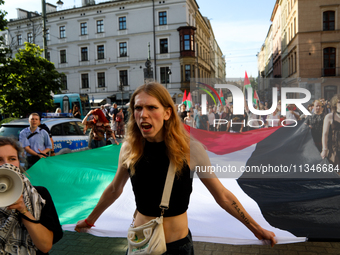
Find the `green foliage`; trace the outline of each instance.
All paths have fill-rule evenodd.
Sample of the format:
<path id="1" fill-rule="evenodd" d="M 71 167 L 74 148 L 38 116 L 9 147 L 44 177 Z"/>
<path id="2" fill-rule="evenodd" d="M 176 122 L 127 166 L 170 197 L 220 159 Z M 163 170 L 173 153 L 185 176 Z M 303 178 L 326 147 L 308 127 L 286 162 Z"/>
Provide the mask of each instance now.
<path id="1" fill-rule="evenodd" d="M 11 118 L 6 118 L 1 121 L 0 124 L 1 125 L 5 123 L 8 123 L 14 120 L 17 120 L 19 118 L 15 118 L 9 117 Z"/>
<path id="2" fill-rule="evenodd" d="M 0 107 L 4 113 L 12 113 L 15 117 L 24 116 L 32 112 L 44 112 L 51 109 L 53 106 L 53 99 L 50 92 L 56 93 L 60 92 L 61 84 L 61 74 L 57 72 L 53 64 L 41 56 L 43 51 L 39 46 L 25 42 L 25 48 L 19 50 L 14 59 L 8 59 L 0 69 Z"/>
<path id="3" fill-rule="evenodd" d="M 249 80 L 251 84 L 252 89 L 257 91 L 258 89 L 258 84 L 257 79 L 258 81 L 257 77 L 256 79 L 252 77 L 250 77 Z"/>

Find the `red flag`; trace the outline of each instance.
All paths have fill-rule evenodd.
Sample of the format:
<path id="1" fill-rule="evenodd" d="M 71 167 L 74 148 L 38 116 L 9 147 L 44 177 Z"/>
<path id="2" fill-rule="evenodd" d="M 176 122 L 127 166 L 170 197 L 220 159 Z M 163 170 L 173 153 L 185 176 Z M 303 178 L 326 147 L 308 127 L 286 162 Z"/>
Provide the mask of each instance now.
<path id="1" fill-rule="evenodd" d="M 248 77 L 246 70 L 245 72 L 245 77 L 244 82 L 244 86 L 250 85 L 251 84 Z"/>
<path id="2" fill-rule="evenodd" d="M 219 95 L 221 99 L 223 97 L 222 88 L 220 88 L 220 92 Z"/>
<path id="3" fill-rule="evenodd" d="M 192 101 L 190 92 L 190 90 L 186 100 L 188 101 Z"/>
<path id="4" fill-rule="evenodd" d="M 183 97 L 182 102 L 183 103 L 187 100 L 186 91 L 185 89 Z"/>
<path id="5" fill-rule="evenodd" d="M 259 98 L 256 90 L 254 90 L 254 98 L 255 100 L 259 100 Z"/>

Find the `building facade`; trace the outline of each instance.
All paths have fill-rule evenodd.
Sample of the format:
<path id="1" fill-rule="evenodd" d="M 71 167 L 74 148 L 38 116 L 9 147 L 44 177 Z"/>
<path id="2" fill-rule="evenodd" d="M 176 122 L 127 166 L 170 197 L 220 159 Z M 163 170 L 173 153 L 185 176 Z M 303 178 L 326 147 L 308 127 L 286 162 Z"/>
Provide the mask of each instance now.
<path id="1" fill-rule="evenodd" d="M 58 71 L 64 73 L 62 93 L 78 93 L 87 97 L 91 103 L 100 104 L 116 102 L 120 104 L 126 104 L 134 90 L 140 85 L 144 83 L 146 64 L 146 59 L 151 58 L 152 78 L 165 85 L 173 98 L 174 102 L 179 103 L 182 99 L 182 92 L 187 88 L 192 77 L 210 77 L 213 69 L 209 59 L 212 48 L 209 44 L 212 29 L 205 21 L 195 0 L 165 0 L 159 1 L 137 0 L 103 1 L 83 0 L 81 7 L 65 8 L 58 8 L 51 4 L 46 3 L 46 28 L 47 50 L 46 58 L 53 62 Z M 42 18 L 40 14 L 18 9 L 18 18 L 10 20 L 6 37 L 7 43 L 13 50 L 13 54 L 22 47 L 25 41 L 34 43 L 42 47 L 43 43 L 42 28 Z M 223 57 L 220 53 L 216 55 L 218 59 L 218 66 L 213 66 L 221 78 L 225 77 L 225 67 L 223 70 Z"/>
<path id="2" fill-rule="evenodd" d="M 340 74 L 340 57 L 339 53 L 340 49 L 340 3 L 336 0 L 277 0 L 275 4 L 271 19 L 274 28 L 273 32 L 274 54 L 274 77 L 279 77 L 278 68 L 281 63 L 281 77 L 287 80 L 292 79 L 300 79 L 299 87 L 309 88 L 316 99 L 320 97 L 327 99 L 340 92 L 340 86 L 339 82 Z M 278 35 L 281 34 L 281 55 L 278 43 Z"/>

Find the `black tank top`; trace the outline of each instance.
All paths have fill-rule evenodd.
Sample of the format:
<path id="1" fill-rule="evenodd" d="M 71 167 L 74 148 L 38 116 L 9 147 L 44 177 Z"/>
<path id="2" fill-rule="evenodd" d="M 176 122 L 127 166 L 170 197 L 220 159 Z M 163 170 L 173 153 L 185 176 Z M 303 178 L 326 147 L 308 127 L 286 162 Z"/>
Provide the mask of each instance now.
<path id="1" fill-rule="evenodd" d="M 148 216 L 157 217 L 161 215 L 161 209 L 159 208 L 169 165 L 169 159 L 166 154 L 166 146 L 164 142 L 156 143 L 146 142 L 144 149 L 143 155 L 136 165 L 135 170 L 135 174 L 130 178 L 133 187 L 133 191 L 135 195 L 137 210 L 144 215 Z M 165 211 L 164 217 L 176 216 L 185 212 L 188 208 L 189 201 L 192 190 L 192 180 L 189 167 L 185 165 L 180 176 L 175 176 L 174 182 L 169 204 L 169 209 Z"/>

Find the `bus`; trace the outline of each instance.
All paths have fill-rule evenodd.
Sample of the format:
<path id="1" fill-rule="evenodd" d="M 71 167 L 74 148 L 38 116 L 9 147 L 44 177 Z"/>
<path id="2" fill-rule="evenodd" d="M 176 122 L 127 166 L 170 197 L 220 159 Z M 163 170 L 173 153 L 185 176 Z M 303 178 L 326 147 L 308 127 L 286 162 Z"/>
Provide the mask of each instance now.
<path id="1" fill-rule="evenodd" d="M 55 109 L 60 108 L 61 108 L 62 113 L 68 113 L 72 112 L 74 105 L 78 106 L 79 109 L 81 113 L 81 118 L 83 119 L 89 111 L 90 109 L 89 103 L 89 99 L 87 94 L 82 95 L 75 93 L 70 93 L 68 94 L 57 94 L 53 96 L 54 104 Z"/>

